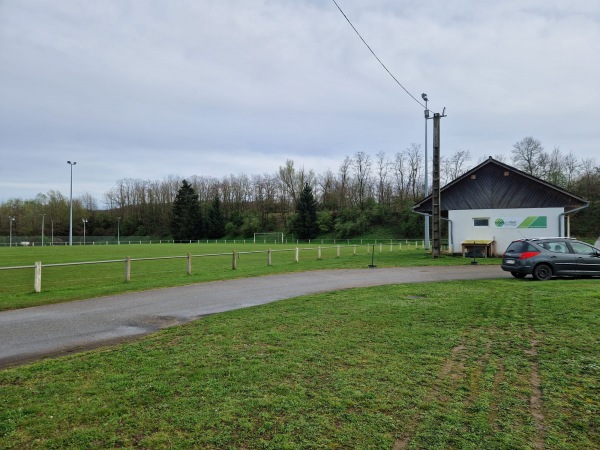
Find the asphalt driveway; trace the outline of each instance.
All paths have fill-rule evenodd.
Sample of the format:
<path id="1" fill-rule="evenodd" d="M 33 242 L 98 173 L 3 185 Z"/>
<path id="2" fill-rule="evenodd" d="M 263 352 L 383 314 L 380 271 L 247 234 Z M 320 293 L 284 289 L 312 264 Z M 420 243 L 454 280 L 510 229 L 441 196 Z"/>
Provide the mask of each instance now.
<path id="1" fill-rule="evenodd" d="M 206 315 L 263 304 L 292 297 L 316 293 L 350 288 L 394 284 L 471 279 L 486 279 L 511 277 L 508 272 L 503 272 L 498 266 L 472 265 L 467 264 L 459 266 L 363 269 L 304 272 L 207 283 L 132 293 L 3 312 L 0 313 L 0 368 L 22 363 L 43 357 L 75 352 L 145 335 L 162 328 L 191 321 Z"/>

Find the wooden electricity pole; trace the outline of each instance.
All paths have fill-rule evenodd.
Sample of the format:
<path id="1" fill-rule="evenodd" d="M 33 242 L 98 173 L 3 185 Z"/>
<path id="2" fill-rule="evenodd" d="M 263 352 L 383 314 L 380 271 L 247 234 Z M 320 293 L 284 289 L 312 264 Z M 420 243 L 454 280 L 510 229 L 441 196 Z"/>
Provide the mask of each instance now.
<path id="1" fill-rule="evenodd" d="M 432 249 L 432 257 L 437 259 L 440 255 L 441 242 L 440 199 L 440 118 L 445 116 L 435 112 L 433 120 L 434 127 L 433 132 L 433 155 L 432 186 L 432 236 L 433 240 Z"/>

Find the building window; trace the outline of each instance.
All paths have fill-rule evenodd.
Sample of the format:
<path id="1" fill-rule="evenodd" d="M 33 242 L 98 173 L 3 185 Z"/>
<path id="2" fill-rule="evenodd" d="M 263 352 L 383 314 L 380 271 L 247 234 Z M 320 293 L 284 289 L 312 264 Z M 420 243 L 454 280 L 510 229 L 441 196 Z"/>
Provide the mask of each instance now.
<path id="1" fill-rule="evenodd" d="M 485 227 L 489 226 L 489 218 L 474 218 L 473 221 L 473 225 L 476 227 Z"/>

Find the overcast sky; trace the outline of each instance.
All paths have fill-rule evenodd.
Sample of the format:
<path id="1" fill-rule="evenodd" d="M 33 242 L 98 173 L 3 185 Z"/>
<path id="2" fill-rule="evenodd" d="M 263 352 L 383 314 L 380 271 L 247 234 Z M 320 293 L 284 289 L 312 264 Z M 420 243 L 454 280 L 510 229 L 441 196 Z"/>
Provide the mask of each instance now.
<path id="1" fill-rule="evenodd" d="M 402 90 L 371 54 L 331 0 L 0 0 L 0 200 L 30 197 L 56 189 L 69 196 L 69 160 L 78 162 L 73 168 L 74 197 L 88 192 L 102 204 L 102 195 L 123 178 L 162 179 L 170 175 L 185 177 L 273 173 L 288 160 L 321 174 L 329 167 L 336 173 L 343 159 L 361 150 L 374 156 L 382 151 L 391 156 L 414 143 L 424 144 L 424 108 Z M 505 0 L 496 2 L 476 0 L 337 0 L 342 9 L 391 73 L 418 101 L 426 91 L 432 112 L 447 112 L 441 124 L 441 154 L 470 150 L 473 165 L 488 155 L 509 154 L 514 143 L 529 135 L 539 139 L 548 152 L 558 145 L 562 152 L 598 160 L 600 145 L 600 4 L 599 0 Z"/>

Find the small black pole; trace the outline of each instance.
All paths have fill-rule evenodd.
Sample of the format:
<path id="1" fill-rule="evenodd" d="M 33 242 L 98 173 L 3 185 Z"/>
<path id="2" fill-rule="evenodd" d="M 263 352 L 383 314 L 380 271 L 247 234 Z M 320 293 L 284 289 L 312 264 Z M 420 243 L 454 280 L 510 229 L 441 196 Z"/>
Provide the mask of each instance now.
<path id="1" fill-rule="evenodd" d="M 470 262 L 472 263 L 470 264 L 475 265 L 479 263 L 476 261 L 476 251 L 475 240 L 474 242 L 474 246 L 472 251 L 473 255 L 473 261 Z"/>
<path id="2" fill-rule="evenodd" d="M 374 256 L 375 248 L 375 244 L 372 244 L 372 262 L 369 266 L 369 268 L 375 268 L 376 266 L 374 264 Z"/>

